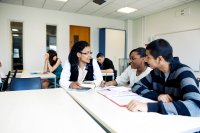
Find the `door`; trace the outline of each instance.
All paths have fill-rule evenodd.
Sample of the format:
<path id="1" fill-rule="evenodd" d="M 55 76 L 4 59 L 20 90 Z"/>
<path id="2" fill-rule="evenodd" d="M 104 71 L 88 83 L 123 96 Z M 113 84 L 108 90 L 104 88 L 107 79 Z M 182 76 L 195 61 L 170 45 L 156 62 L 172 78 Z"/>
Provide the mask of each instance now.
<path id="1" fill-rule="evenodd" d="M 90 45 L 90 27 L 84 27 L 80 26 L 70 25 L 70 51 L 75 42 L 80 41 L 87 41 Z"/>

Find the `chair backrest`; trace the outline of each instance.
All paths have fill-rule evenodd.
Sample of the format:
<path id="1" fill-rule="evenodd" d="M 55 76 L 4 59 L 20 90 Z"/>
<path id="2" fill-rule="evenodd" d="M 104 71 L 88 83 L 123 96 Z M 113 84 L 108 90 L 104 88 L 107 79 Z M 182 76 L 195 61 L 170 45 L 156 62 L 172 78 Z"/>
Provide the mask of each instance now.
<path id="1" fill-rule="evenodd" d="M 17 68 L 14 72 L 13 77 L 11 78 L 15 78 L 17 73 Z"/>
<path id="2" fill-rule="evenodd" d="M 32 78 L 13 78 L 10 85 L 10 91 L 25 90 L 40 89 L 42 88 L 41 82 L 41 78 L 39 77 L 36 77 Z"/>
<path id="3" fill-rule="evenodd" d="M 117 70 L 114 70 L 114 79 L 116 79 L 117 75 Z"/>
<path id="4" fill-rule="evenodd" d="M 10 77 L 11 71 L 9 71 L 6 77 L 3 81 L 3 86 L 1 91 L 5 91 L 9 89 L 8 88 L 9 83 L 8 82 Z"/>

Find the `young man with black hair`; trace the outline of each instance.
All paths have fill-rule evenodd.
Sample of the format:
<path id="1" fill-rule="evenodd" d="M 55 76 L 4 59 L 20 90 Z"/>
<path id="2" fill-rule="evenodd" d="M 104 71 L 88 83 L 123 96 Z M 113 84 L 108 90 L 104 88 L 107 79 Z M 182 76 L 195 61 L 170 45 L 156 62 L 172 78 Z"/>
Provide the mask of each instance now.
<path id="1" fill-rule="evenodd" d="M 163 114 L 183 115 L 186 116 L 200 116 L 200 95 L 198 82 L 193 73 L 192 69 L 186 65 L 180 63 L 178 57 L 173 58 L 173 49 L 167 41 L 163 39 L 158 39 L 148 44 L 146 48 L 147 60 L 148 63 L 153 70 L 145 77 L 133 85 L 132 91 L 144 97 L 157 101 L 158 102 L 152 103 L 144 103 L 137 101 L 133 100 L 128 104 L 127 108 L 132 111 L 153 112 L 157 112 Z"/>
<path id="2" fill-rule="evenodd" d="M 97 61 L 102 73 L 114 73 L 115 68 L 114 67 L 113 63 L 110 59 L 106 58 L 105 57 L 103 53 L 98 53 L 96 57 L 97 59 Z M 103 78 L 105 79 L 104 80 L 108 81 L 112 80 L 112 77 L 111 76 L 107 76 Z"/>

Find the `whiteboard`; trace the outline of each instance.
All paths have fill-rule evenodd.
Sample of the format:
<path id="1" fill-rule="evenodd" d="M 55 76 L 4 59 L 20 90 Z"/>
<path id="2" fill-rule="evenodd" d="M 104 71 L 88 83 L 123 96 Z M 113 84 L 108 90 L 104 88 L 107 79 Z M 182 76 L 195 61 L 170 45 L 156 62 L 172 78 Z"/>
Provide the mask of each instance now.
<path id="1" fill-rule="evenodd" d="M 197 29 L 193 30 L 183 31 L 171 33 L 156 35 L 155 35 L 154 39 L 158 39 L 161 38 L 167 40 L 171 45 L 173 49 L 173 57 L 178 56 L 181 62 L 182 63 L 187 65 L 193 69 L 195 71 L 199 71 L 200 69 L 200 29 Z"/>

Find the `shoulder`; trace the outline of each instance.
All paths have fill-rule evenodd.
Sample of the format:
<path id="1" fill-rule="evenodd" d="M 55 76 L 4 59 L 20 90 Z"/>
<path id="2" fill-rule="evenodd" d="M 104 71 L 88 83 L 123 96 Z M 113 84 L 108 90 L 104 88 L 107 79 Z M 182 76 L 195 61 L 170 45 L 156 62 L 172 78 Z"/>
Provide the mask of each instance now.
<path id="1" fill-rule="evenodd" d="M 91 58 L 93 59 L 91 59 L 93 64 L 98 62 L 96 61 L 98 60 Z"/>
<path id="2" fill-rule="evenodd" d="M 62 63 L 60 58 L 58 58 L 57 61 L 60 65 Z"/>
<path id="3" fill-rule="evenodd" d="M 149 67 L 147 67 L 146 72 L 151 72 L 153 70 Z"/>

